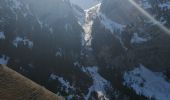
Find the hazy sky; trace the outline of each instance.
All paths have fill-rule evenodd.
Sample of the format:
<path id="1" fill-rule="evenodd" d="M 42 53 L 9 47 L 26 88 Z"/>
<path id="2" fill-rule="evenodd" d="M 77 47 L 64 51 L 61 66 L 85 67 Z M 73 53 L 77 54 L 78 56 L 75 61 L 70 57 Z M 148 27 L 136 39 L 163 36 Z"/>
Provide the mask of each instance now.
<path id="1" fill-rule="evenodd" d="M 70 0 L 71 2 L 78 5 L 84 9 L 85 9 L 89 8 L 98 3 L 98 0 Z"/>

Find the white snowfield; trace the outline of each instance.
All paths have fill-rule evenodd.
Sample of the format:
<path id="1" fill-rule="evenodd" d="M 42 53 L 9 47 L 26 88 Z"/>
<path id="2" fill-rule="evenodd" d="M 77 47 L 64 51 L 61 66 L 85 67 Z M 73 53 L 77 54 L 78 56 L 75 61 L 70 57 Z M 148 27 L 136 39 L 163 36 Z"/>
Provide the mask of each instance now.
<path id="1" fill-rule="evenodd" d="M 155 72 L 153 72 L 142 65 L 138 66 L 140 67 L 134 69 L 134 70 L 124 73 L 124 83 L 123 83 L 124 85 L 129 87 L 133 89 L 138 95 L 143 95 L 149 98 L 149 99 L 154 98 L 157 100 L 170 100 L 170 83 L 165 80 L 164 76 Z"/>
<path id="2" fill-rule="evenodd" d="M 111 31 L 112 33 L 116 31 L 122 31 L 125 26 L 126 25 L 123 25 L 113 21 L 105 16 L 104 14 L 100 13 L 99 12 L 98 16 L 100 20 L 102 25 L 107 29 Z"/>

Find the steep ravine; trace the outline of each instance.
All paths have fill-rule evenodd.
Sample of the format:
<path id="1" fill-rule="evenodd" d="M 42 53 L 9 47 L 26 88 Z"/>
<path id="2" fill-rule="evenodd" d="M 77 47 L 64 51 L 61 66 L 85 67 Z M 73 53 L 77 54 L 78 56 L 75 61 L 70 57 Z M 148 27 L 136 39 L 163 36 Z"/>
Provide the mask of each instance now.
<path id="1" fill-rule="evenodd" d="M 93 93 L 95 93 L 97 94 L 97 98 L 96 99 L 104 100 L 108 100 L 107 95 L 106 88 L 110 87 L 111 88 L 110 82 L 109 82 L 100 75 L 98 71 L 99 71 L 98 65 L 96 60 L 95 53 L 92 47 L 92 29 L 94 20 L 97 18 L 99 13 L 101 4 L 100 3 L 88 9 L 84 10 L 84 21 L 81 22 L 85 22 L 81 24 L 81 25 L 84 31 L 82 34 L 83 43 L 82 44 L 82 55 L 81 55 L 83 60 L 82 65 L 79 65 L 80 69 L 85 73 L 89 75 L 92 79 L 93 80 L 93 84 L 89 87 L 88 92 L 84 98 L 85 100 L 89 100 L 93 95 Z"/>
<path id="2" fill-rule="evenodd" d="M 93 22 L 94 20 L 97 16 L 99 12 L 100 8 L 101 3 L 100 5 L 100 3 L 88 9 L 84 10 L 85 15 L 84 20 L 85 20 L 83 24 L 82 23 L 82 27 L 84 31 L 82 34 L 83 38 L 82 38 L 84 42 L 83 42 L 82 46 L 83 45 L 82 51 L 83 55 L 83 57 L 86 61 L 85 60 L 85 64 L 90 65 L 97 65 L 94 54 L 94 52 L 91 46 L 92 38 L 92 32 Z"/>

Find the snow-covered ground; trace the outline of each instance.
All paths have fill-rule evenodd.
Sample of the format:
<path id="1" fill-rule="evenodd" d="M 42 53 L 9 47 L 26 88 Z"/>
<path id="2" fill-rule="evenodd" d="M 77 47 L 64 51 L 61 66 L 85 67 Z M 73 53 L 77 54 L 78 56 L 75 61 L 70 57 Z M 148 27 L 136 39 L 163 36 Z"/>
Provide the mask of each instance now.
<path id="1" fill-rule="evenodd" d="M 19 47 L 18 46 L 20 43 L 26 45 L 24 46 L 28 46 L 28 48 L 32 48 L 33 46 L 33 41 L 29 40 L 30 39 L 19 37 L 20 36 L 16 37 L 14 41 L 13 40 L 13 44 L 15 47 Z"/>
<path id="2" fill-rule="evenodd" d="M 140 66 L 131 71 L 124 73 L 124 83 L 123 83 L 124 85 L 129 87 L 133 89 L 138 95 L 143 95 L 149 98 L 155 98 L 157 100 L 170 100 L 170 83 L 165 80 L 163 75 L 162 75 L 159 73 L 153 72 L 145 67 L 146 66 L 141 65 Z"/>
<path id="3" fill-rule="evenodd" d="M 70 85 L 70 83 L 66 80 L 63 79 L 63 78 L 56 75 L 52 73 L 53 74 L 51 74 L 49 79 L 54 80 L 58 80 L 64 88 L 64 91 L 67 93 L 69 93 L 70 88 L 72 90 L 76 89 L 74 87 Z"/>
<path id="4" fill-rule="evenodd" d="M 116 31 L 122 31 L 125 26 L 126 25 L 122 25 L 111 20 L 104 15 L 105 14 L 99 13 L 98 16 L 100 19 L 101 23 L 104 27 L 112 32 L 112 33 Z"/>
<path id="5" fill-rule="evenodd" d="M 105 99 L 103 100 L 108 100 L 108 98 L 106 96 L 106 87 L 110 87 L 111 89 L 111 86 L 109 82 L 101 76 L 98 72 L 98 68 L 96 67 L 88 67 L 86 68 L 82 68 L 82 70 L 90 76 L 93 80 L 93 85 L 87 90 L 89 90 L 87 95 L 85 96 L 85 100 L 88 100 L 92 92 L 96 92 L 97 93 L 99 98 L 102 97 Z"/>
<path id="6" fill-rule="evenodd" d="M 0 64 L 7 65 L 10 58 L 4 55 L 3 54 L 1 58 L 0 56 Z"/>
<path id="7" fill-rule="evenodd" d="M 85 45 L 90 46 L 91 45 L 92 35 L 91 37 L 93 22 L 95 18 L 96 18 L 98 13 L 100 9 L 101 4 L 100 3 L 86 10 L 85 11 L 85 23 L 83 25 L 84 33 L 84 37 Z"/>
<path id="8" fill-rule="evenodd" d="M 164 8 L 170 9 L 170 2 L 165 2 L 167 3 L 163 3 L 159 5 L 159 7 Z"/>
<path id="9" fill-rule="evenodd" d="M 147 9 L 152 8 L 152 7 L 148 0 L 141 0 L 140 5 L 142 8 Z"/>
<path id="10" fill-rule="evenodd" d="M 0 39 L 5 39 L 5 37 L 4 32 L 0 32 Z"/>
<path id="11" fill-rule="evenodd" d="M 131 42 L 133 44 L 140 44 L 148 41 L 149 39 L 150 41 L 150 37 L 144 38 L 139 36 L 138 33 L 134 33 L 132 37 Z"/>

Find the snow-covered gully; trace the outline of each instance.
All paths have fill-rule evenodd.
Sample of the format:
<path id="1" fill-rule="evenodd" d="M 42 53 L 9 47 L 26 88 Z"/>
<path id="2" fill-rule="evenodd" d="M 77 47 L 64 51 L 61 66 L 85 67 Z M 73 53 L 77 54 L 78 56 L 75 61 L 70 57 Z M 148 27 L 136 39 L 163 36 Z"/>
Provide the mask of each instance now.
<path id="1" fill-rule="evenodd" d="M 85 15 L 84 13 L 85 18 L 84 16 L 84 21 L 80 21 L 83 22 L 85 22 L 81 24 L 82 27 L 84 31 L 82 35 L 83 37 L 83 42 L 82 46 L 83 46 L 82 52 L 84 56 L 83 56 L 86 60 L 87 65 L 91 64 L 92 61 L 94 63 L 91 65 L 95 65 L 95 61 L 96 62 L 92 47 L 91 48 L 92 36 L 92 28 L 94 20 L 98 17 L 100 9 L 101 3 L 98 4 L 88 9 L 84 10 Z M 85 67 L 81 66 L 82 71 L 90 76 L 93 80 L 93 84 L 89 87 L 88 92 L 84 98 L 86 100 L 88 100 L 92 93 L 92 92 L 96 92 L 98 96 L 98 98 L 103 98 L 104 100 L 108 100 L 108 97 L 107 99 L 105 88 L 108 87 L 106 86 L 111 87 L 109 82 L 102 77 L 98 72 L 98 68 L 97 66 Z"/>
<path id="2" fill-rule="evenodd" d="M 91 45 L 92 35 L 91 37 L 93 22 L 94 20 L 97 16 L 99 12 L 101 3 L 100 3 L 96 5 L 95 6 L 85 10 L 84 9 L 85 13 L 85 20 L 83 26 L 82 26 L 84 30 L 84 36 L 83 34 L 85 43 L 84 45 L 86 46 L 90 46 Z"/>
<path id="3" fill-rule="evenodd" d="M 94 20 L 97 16 L 99 12 L 101 3 L 98 4 L 88 9 L 84 10 L 84 19 L 82 20 L 85 20 L 80 22 L 83 22 L 81 25 L 84 31 L 82 34 L 82 40 L 83 38 L 82 43 L 82 54 L 84 59 L 86 59 L 86 63 L 92 65 L 96 64 L 96 61 L 94 55 L 93 50 L 91 46 L 92 38 L 92 28 Z M 91 64 L 92 63 L 94 64 Z"/>

